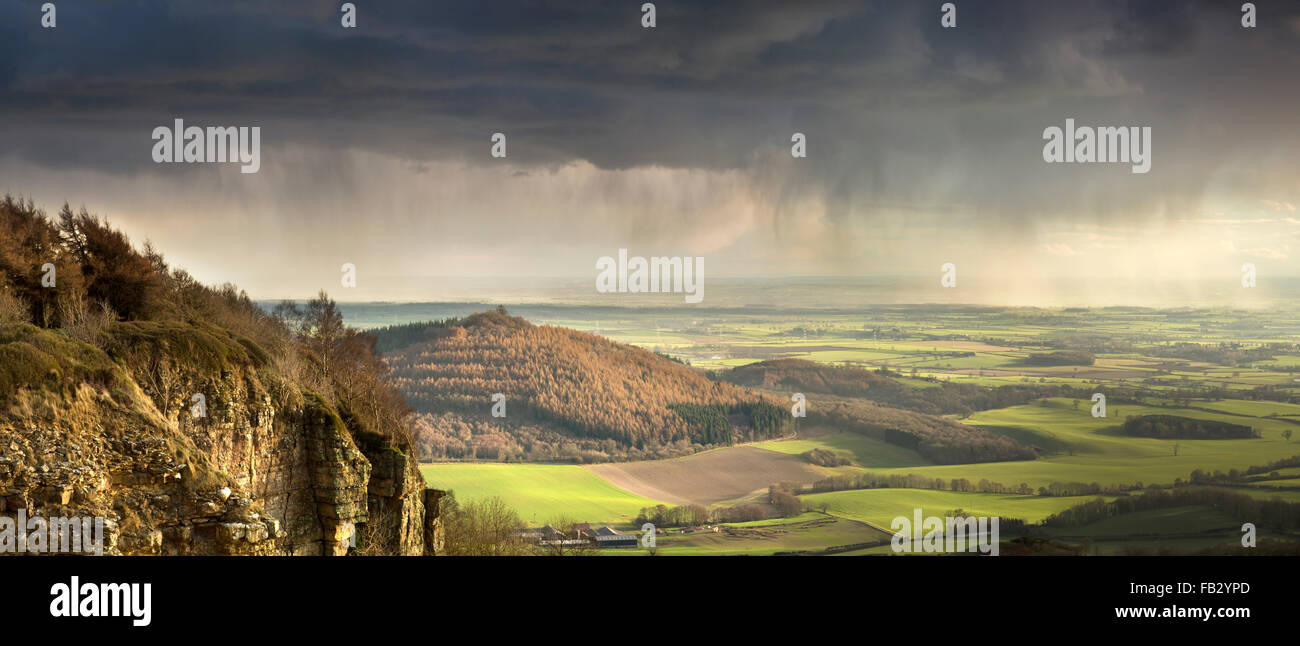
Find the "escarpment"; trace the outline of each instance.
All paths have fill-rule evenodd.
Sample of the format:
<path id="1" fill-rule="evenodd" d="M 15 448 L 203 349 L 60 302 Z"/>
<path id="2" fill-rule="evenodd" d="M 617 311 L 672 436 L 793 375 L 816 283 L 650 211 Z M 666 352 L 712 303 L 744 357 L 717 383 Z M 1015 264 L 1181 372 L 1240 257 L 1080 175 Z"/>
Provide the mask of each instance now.
<path id="1" fill-rule="evenodd" d="M 339 407 L 282 372 L 257 344 L 213 324 L 171 321 L 112 323 L 89 345 L 62 333 L 21 323 L 0 326 L 0 515 L 14 518 L 20 509 L 27 518 L 104 517 L 104 553 L 130 555 L 434 555 L 441 540 L 437 504 L 442 492 L 427 490 L 410 445 L 340 415 Z"/>

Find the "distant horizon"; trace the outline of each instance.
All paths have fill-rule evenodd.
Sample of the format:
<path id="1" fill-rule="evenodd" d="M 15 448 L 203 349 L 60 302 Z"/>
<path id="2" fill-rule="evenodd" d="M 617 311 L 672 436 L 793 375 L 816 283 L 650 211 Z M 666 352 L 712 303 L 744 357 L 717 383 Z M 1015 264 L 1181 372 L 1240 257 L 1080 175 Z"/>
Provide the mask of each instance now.
<path id="1" fill-rule="evenodd" d="M 322 289 L 337 303 L 413 305 L 418 304 L 557 305 L 634 308 L 676 307 L 686 311 L 714 308 L 763 307 L 777 309 L 851 309 L 856 307 L 918 305 L 1063 308 L 1068 307 L 1116 307 L 1191 308 L 1224 307 L 1262 310 L 1300 301 L 1300 276 L 1269 276 L 1260 279 L 1256 287 L 1249 290 L 1227 280 L 1207 278 L 1145 282 L 1105 277 L 1083 279 L 1039 277 L 1012 282 L 967 275 L 952 289 L 941 287 L 938 280 L 915 275 L 873 276 L 729 277 L 706 278 L 706 297 L 702 303 L 684 304 L 678 294 L 597 293 L 593 279 L 559 278 L 451 278 L 440 281 L 419 279 L 426 296 L 404 297 L 395 292 L 409 293 L 409 286 L 393 286 L 383 281 L 358 281 L 358 287 L 327 286 Z M 269 297 L 250 294 L 258 302 L 302 301 L 314 298 L 320 289 L 308 294 Z"/>
<path id="2" fill-rule="evenodd" d="M 1300 299 L 1300 279 L 1293 279 L 1282 289 L 1223 290 L 1228 293 L 1252 292 L 1250 299 L 1212 303 L 1204 299 L 1179 302 L 1168 300 L 1158 302 L 1135 295 L 1127 302 L 1089 303 L 1011 303 L 960 301 L 937 302 L 909 301 L 900 298 L 890 301 L 869 301 L 864 293 L 851 301 L 844 298 L 847 286 L 839 281 L 821 288 L 787 289 L 788 285 L 774 285 L 766 292 L 780 297 L 762 299 L 763 289 L 730 290 L 725 283 L 712 285 L 712 297 L 702 303 L 684 306 L 681 301 L 662 294 L 649 295 L 631 294 L 610 295 L 584 291 L 580 294 L 556 294 L 547 299 L 537 298 L 506 300 L 484 292 L 473 298 L 410 300 L 372 300 L 339 298 L 351 291 L 344 289 L 326 290 L 329 297 L 337 303 L 348 325 L 362 329 L 459 317 L 504 306 L 514 315 L 523 316 L 532 322 L 561 322 L 573 316 L 587 318 L 607 316 L 612 320 L 624 315 L 651 315 L 669 320 L 696 320 L 714 315 L 761 314 L 788 315 L 798 317 L 817 314 L 852 315 L 887 309 L 992 309 L 1058 311 L 1074 308 L 1096 311 L 1111 309 L 1153 311 L 1294 311 Z M 281 301 L 305 302 L 306 298 L 271 299 L 257 298 L 255 302 L 268 311 Z"/>

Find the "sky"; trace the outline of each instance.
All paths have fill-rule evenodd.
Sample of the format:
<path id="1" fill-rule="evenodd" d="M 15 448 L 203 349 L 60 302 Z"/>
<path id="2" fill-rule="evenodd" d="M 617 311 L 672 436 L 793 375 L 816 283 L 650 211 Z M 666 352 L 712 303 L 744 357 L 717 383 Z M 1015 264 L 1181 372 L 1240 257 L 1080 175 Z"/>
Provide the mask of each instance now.
<path id="1" fill-rule="evenodd" d="M 643 28 L 641 2 L 453 2 L 356 0 L 356 28 L 342 27 L 339 2 L 57 2 L 56 27 L 41 28 L 41 2 L 0 0 L 0 191 L 33 199 L 53 213 L 65 202 L 95 212 L 207 283 L 235 282 L 256 298 L 306 297 L 325 287 L 342 300 L 436 300 L 486 279 L 526 296 L 534 281 L 594 281 L 600 256 L 703 256 L 709 278 L 906 276 L 938 279 L 945 262 L 982 287 L 965 302 L 1054 302 L 1051 285 L 1084 279 L 1102 302 L 1113 285 L 1205 280 L 1234 284 L 1246 262 L 1256 264 L 1259 281 L 1300 274 L 1300 3 L 1257 1 L 1256 28 L 1243 28 L 1240 2 L 957 0 L 955 28 L 942 27 L 940 2 L 655 2 L 655 27 Z M 1133 174 L 1129 164 L 1045 163 L 1044 131 L 1069 119 L 1080 125 L 1151 127 L 1151 170 Z M 260 170 L 242 174 L 238 164 L 154 162 L 152 132 L 177 118 L 189 125 L 260 127 Z M 357 267 L 357 287 L 339 294 L 342 263 Z M 807 157 L 791 156 L 792 133 L 805 134 Z M 496 132 L 506 134 L 506 158 L 490 155 Z"/>

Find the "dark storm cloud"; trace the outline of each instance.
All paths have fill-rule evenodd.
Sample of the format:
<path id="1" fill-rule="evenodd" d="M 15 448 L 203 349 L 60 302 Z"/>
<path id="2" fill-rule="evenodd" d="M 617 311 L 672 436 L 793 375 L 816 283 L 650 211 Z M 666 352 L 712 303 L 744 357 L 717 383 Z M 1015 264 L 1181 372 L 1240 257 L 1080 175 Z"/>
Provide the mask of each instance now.
<path id="1" fill-rule="evenodd" d="M 1114 183 L 1111 169 L 1063 174 L 1040 163 L 1041 130 L 1069 118 L 1155 125 L 1159 170 L 1178 166 L 1184 174 L 1114 187 L 1117 198 L 1092 200 L 1102 214 L 1136 202 L 1156 208 L 1212 175 L 1220 162 L 1196 137 L 1234 149 L 1294 143 L 1295 134 L 1280 136 L 1298 97 L 1296 3 L 1260 1 L 1260 28 L 1240 30 L 1238 3 L 1121 1 L 1073 2 L 958 2 L 959 28 L 940 29 L 938 2 L 658 2 L 658 29 L 640 28 L 640 2 L 358 2 L 358 30 L 340 29 L 337 2 L 264 3 L 161 2 L 59 3 L 59 29 L 38 29 L 39 2 L 0 1 L 0 122 L 8 154 L 44 166 L 124 173 L 161 172 L 148 159 L 149 130 L 180 116 L 192 124 L 262 125 L 267 156 L 283 145 L 302 144 L 325 150 L 362 149 L 413 159 L 486 162 L 490 133 L 508 132 L 512 163 L 548 165 L 583 159 L 608 170 L 653 165 L 681 168 L 760 169 L 787 150 L 791 131 L 809 134 L 810 159 L 774 180 L 823 192 L 832 219 L 900 207 L 1016 217 L 1096 193 L 1096 182 Z M 1205 132 L 1204 122 L 1237 118 L 1244 109 L 1253 117 L 1229 134 Z M 1171 152 L 1207 160 L 1200 164 L 1170 159 Z"/>

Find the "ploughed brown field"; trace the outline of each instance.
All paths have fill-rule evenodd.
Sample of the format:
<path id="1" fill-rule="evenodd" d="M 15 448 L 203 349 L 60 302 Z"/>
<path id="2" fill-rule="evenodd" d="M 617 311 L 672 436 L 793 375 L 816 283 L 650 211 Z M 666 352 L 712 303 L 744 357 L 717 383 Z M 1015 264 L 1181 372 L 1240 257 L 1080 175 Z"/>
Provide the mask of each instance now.
<path id="1" fill-rule="evenodd" d="M 800 457 L 747 446 L 739 446 L 715 450 L 675 459 L 590 465 L 589 469 L 616 486 L 642 496 L 676 505 L 696 503 L 703 505 L 735 500 L 765 491 L 769 485 L 781 481 L 811 482 L 826 477 L 832 471 L 809 464 Z"/>

